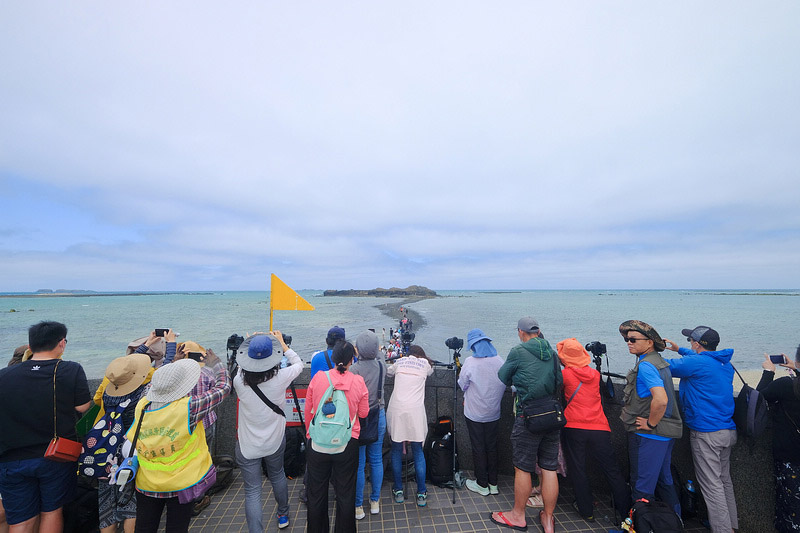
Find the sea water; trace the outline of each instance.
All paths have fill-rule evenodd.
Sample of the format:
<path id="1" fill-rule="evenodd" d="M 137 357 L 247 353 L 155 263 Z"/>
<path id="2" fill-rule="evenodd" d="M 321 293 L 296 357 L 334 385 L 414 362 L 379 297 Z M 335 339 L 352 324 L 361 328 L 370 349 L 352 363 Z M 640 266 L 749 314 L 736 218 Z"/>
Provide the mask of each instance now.
<path id="1" fill-rule="evenodd" d="M 658 290 L 645 291 L 573 290 L 502 292 L 480 291 L 440 291 L 441 297 L 404 304 L 424 317 L 426 325 L 419 329 L 415 323 L 415 343 L 421 345 L 432 358 L 446 362 L 452 360 L 453 353 L 443 342 L 454 335 L 464 339 L 471 328 L 481 328 L 492 340 L 502 358 L 518 342 L 516 324 L 520 316 L 536 317 L 546 338 L 554 345 L 564 338 L 575 337 L 583 344 L 597 340 L 607 345 L 608 353 L 603 360 L 603 369 L 624 374 L 634 362 L 617 330 L 621 322 L 635 318 L 652 324 L 662 336 L 688 347 L 680 329 L 704 325 L 715 328 L 722 337 L 720 348 L 735 348 L 734 363 L 740 370 L 759 370 L 764 353 L 794 355 L 800 336 L 797 325 L 800 317 L 800 290 L 771 291 L 714 291 Z M 69 297 L 23 297 L 10 295 L 0 299 L 0 367 L 10 358 L 14 348 L 27 342 L 27 327 L 43 319 L 63 322 L 70 328 L 65 358 L 81 362 L 89 378 L 101 377 L 109 361 L 124 354 L 128 343 L 158 327 L 170 327 L 180 334 L 178 341 L 192 340 L 215 351 L 224 361 L 228 336 L 268 330 L 269 322 L 269 292 L 213 292 Z M 375 307 L 388 302 L 400 306 L 405 300 L 367 297 L 323 297 L 321 291 L 299 291 L 316 309 L 312 311 L 274 311 L 274 328 L 293 336 L 292 346 L 304 360 L 323 347 L 327 330 L 335 324 L 345 328 L 350 341 L 370 327 L 380 336 L 398 324 Z M 470 353 L 465 345 L 462 358 Z M 667 357 L 678 355 L 667 351 Z"/>

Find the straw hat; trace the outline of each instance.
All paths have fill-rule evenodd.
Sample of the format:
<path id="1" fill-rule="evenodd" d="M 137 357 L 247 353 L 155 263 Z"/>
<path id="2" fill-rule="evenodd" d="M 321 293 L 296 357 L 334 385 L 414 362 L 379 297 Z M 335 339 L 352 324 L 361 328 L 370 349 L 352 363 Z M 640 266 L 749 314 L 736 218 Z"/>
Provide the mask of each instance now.
<path id="1" fill-rule="evenodd" d="M 200 378 L 201 368 L 197 362 L 191 359 L 182 359 L 160 367 L 153 373 L 150 390 L 147 395 L 147 399 L 152 402 L 167 403 L 177 400 L 189 394 Z"/>
<path id="2" fill-rule="evenodd" d="M 108 366 L 105 372 L 105 376 L 110 382 L 105 390 L 105 394 L 114 397 L 124 396 L 134 391 L 145 381 L 151 368 L 151 362 L 149 357 L 145 354 L 133 354 L 114 359 Z"/>

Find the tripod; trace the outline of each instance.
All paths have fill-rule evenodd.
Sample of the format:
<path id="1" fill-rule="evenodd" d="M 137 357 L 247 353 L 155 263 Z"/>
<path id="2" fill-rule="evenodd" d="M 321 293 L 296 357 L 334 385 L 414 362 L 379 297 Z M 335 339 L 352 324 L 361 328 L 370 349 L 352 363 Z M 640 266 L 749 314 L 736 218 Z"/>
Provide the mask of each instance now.
<path id="1" fill-rule="evenodd" d="M 457 472 L 457 458 L 456 423 L 455 418 L 457 402 L 458 378 L 458 373 L 461 367 L 460 356 L 460 348 L 454 350 L 451 363 L 442 363 L 434 360 L 433 365 L 453 370 L 453 399 L 452 410 L 453 416 L 451 438 L 453 446 L 452 463 L 452 476 L 451 480 L 453 491 L 452 503 L 455 504 L 456 498 L 456 488 L 464 484 Z"/>

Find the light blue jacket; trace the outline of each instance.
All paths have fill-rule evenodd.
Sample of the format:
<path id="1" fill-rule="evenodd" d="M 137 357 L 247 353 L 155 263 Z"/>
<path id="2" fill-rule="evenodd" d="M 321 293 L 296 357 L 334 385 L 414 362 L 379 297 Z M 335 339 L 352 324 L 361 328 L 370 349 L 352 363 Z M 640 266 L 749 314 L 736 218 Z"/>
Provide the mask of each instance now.
<path id="1" fill-rule="evenodd" d="M 687 348 L 680 348 L 678 353 L 684 357 L 677 359 L 664 359 L 669 363 L 672 376 L 681 379 L 679 393 L 684 412 L 684 421 L 690 429 L 700 432 L 709 432 L 736 428 L 732 418 L 734 410 L 733 386 L 734 370 L 730 362 L 733 355 L 733 349 L 714 351 L 705 351 L 698 354 Z"/>

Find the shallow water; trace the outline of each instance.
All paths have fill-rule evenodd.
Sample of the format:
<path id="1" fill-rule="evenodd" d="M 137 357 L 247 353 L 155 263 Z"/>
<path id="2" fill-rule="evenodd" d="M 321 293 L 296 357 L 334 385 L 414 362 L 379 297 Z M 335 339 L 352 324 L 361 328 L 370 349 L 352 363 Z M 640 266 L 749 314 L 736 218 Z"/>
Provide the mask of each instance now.
<path id="1" fill-rule="evenodd" d="M 764 352 L 793 354 L 800 340 L 797 326 L 800 315 L 800 291 L 579 291 L 533 291 L 511 292 L 441 291 L 443 297 L 406 304 L 425 318 L 427 325 L 416 332 L 416 341 L 434 358 L 445 362 L 453 357 L 443 342 L 454 335 L 465 339 L 468 330 L 477 327 L 493 338 L 501 357 L 517 342 L 516 323 L 521 316 L 530 315 L 538 320 L 546 338 L 553 344 L 566 337 L 575 337 L 583 344 L 597 339 L 607 345 L 611 372 L 624 373 L 632 364 L 632 358 L 616 328 L 626 319 L 641 319 L 651 324 L 665 337 L 686 346 L 680 329 L 704 324 L 719 330 L 723 347 L 735 348 L 734 362 L 740 370 L 760 368 Z M 46 297 L 29 298 L 11 297 L 0 299 L 0 361 L 10 357 L 15 347 L 27 342 L 27 326 L 44 319 L 64 322 L 70 330 L 66 358 L 82 363 L 89 377 L 100 377 L 109 361 L 123 354 L 127 343 L 157 327 L 171 327 L 180 333 L 179 341 L 192 340 L 213 349 L 224 359 L 227 336 L 268 329 L 268 292 L 219 292 L 211 293 L 150 294 L 135 296 Z M 324 338 L 329 327 L 340 324 L 351 338 L 371 327 L 379 334 L 398 324 L 375 307 L 392 301 L 399 306 L 403 299 L 323 297 L 321 291 L 299 291 L 317 310 L 308 312 L 275 311 L 274 327 L 293 336 L 293 348 L 305 359 L 324 346 Z"/>

